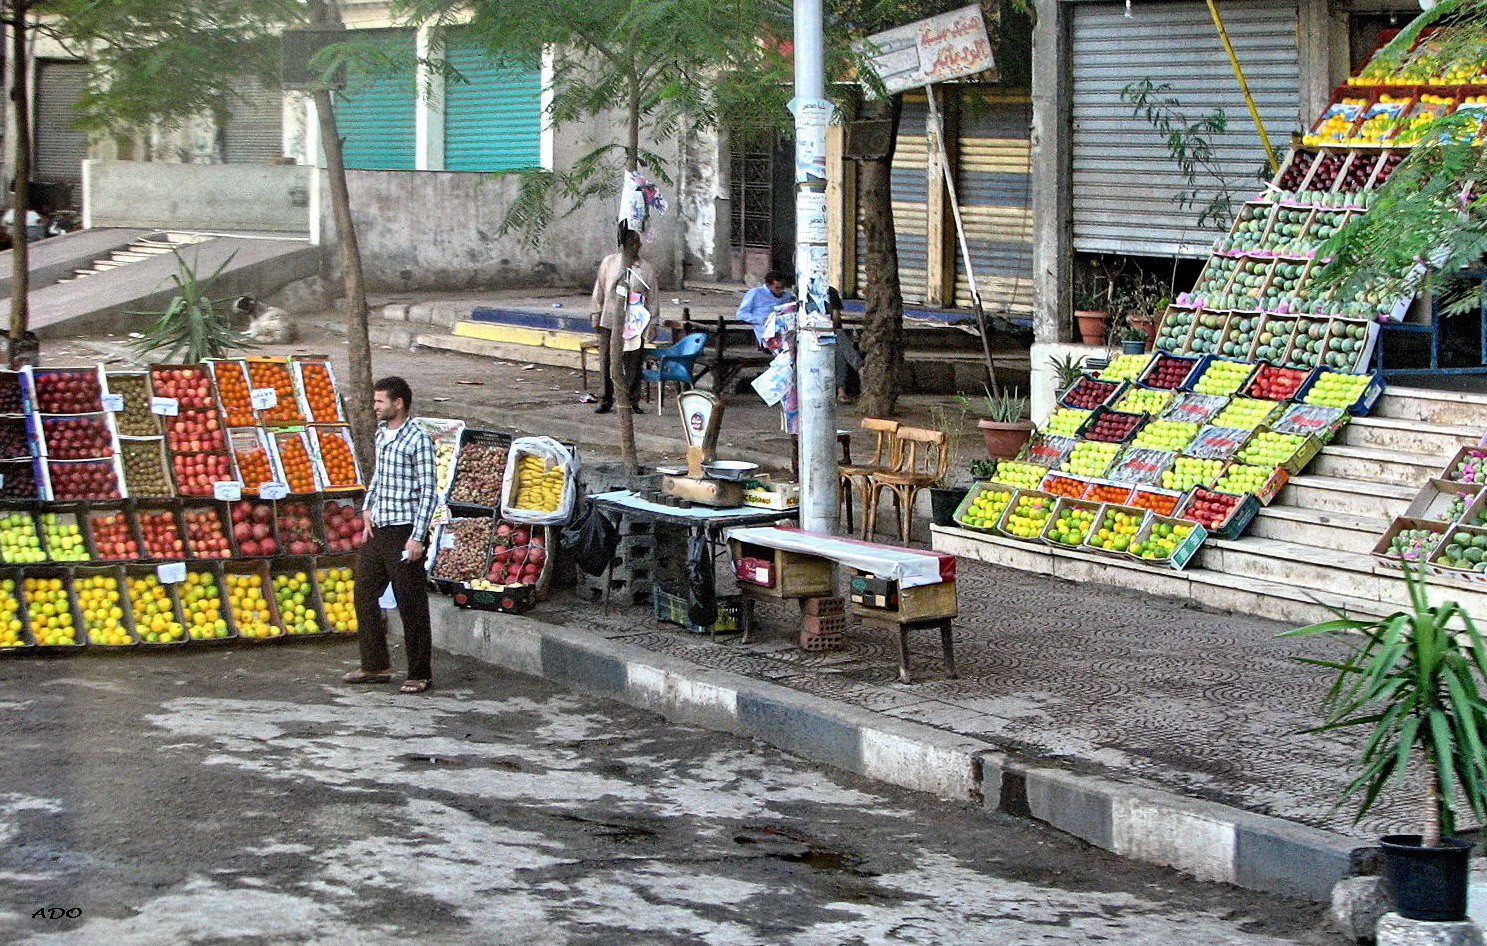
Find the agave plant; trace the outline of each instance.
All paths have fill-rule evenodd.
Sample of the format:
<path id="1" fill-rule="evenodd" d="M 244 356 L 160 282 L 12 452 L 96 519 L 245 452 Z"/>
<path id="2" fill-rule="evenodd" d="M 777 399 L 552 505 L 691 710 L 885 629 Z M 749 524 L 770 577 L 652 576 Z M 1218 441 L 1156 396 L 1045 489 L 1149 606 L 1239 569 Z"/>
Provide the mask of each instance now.
<path id="1" fill-rule="evenodd" d="M 246 336 L 232 329 L 231 318 L 226 301 L 212 298 L 212 287 L 236 254 L 231 255 L 207 278 L 198 277 L 194 265 L 173 248 L 180 271 L 171 277 L 177 288 L 177 294 L 154 324 L 144 332 L 134 347 L 141 358 L 163 351 L 158 360 L 195 364 L 207 358 L 222 358 L 234 351 L 252 347 Z"/>

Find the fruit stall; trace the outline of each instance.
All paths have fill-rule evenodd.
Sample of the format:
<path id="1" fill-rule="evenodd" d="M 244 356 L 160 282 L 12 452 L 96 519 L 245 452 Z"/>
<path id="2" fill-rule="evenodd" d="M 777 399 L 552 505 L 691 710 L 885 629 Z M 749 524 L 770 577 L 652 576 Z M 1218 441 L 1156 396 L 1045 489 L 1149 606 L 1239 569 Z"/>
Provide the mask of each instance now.
<path id="1" fill-rule="evenodd" d="M 1373 550 L 1374 557 L 1388 567 L 1399 569 L 1408 567 L 1442 579 L 1474 585 L 1487 584 L 1487 446 L 1462 446 L 1437 474 L 1423 486 L 1403 516 L 1396 516 Z"/>

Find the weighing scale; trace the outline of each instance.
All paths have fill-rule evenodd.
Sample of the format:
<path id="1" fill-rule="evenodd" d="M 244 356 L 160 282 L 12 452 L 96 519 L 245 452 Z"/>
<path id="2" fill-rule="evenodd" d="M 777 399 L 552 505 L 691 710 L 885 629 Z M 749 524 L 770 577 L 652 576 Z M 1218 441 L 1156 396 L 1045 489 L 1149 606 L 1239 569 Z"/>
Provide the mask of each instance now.
<path id="1" fill-rule="evenodd" d="M 705 467 L 714 462 L 716 442 L 724 409 L 721 399 L 710 393 L 690 389 L 678 395 L 677 404 L 687 444 L 687 474 L 663 473 L 662 494 L 704 505 L 725 508 L 742 506 L 743 484 L 737 479 L 722 479 L 709 475 Z M 752 464 L 739 464 L 750 473 L 758 467 Z"/>

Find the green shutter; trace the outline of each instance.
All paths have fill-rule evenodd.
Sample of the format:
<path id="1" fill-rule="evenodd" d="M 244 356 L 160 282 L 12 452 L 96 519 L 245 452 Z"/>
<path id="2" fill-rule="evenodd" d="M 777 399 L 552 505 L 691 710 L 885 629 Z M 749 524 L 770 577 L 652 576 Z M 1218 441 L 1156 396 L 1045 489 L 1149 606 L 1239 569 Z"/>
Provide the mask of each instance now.
<path id="1" fill-rule="evenodd" d="M 414 169 L 416 160 L 416 85 L 413 61 L 414 37 L 413 32 L 402 30 L 358 31 L 357 33 L 378 34 L 400 54 L 406 54 L 406 67 L 391 75 L 351 76 L 344 92 L 337 95 L 337 125 L 344 142 L 344 165 L 349 168 L 378 169 Z"/>
<path id="2" fill-rule="evenodd" d="M 455 33 L 448 39 L 447 59 L 466 81 L 450 78 L 445 89 L 445 169 L 452 171 L 507 171 L 540 166 L 542 114 L 540 68 L 506 67 L 497 64 L 469 34 Z"/>

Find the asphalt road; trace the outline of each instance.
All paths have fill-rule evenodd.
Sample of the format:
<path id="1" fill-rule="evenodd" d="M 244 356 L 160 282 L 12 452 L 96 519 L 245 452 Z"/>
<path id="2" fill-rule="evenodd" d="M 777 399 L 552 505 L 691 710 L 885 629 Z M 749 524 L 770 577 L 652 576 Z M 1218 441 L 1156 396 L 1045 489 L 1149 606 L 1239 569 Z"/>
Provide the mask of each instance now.
<path id="1" fill-rule="evenodd" d="M 420 697 L 336 684 L 356 656 L 351 642 L 309 642 L 55 660 L 0 659 L 0 942 L 17 946 L 195 946 L 285 944 L 750 944 L 1203 944 L 1335 943 L 1318 907 L 1206 884 L 1117 858 L 1047 829 L 812 766 L 765 745 L 671 724 L 658 717 L 466 660 L 436 653 L 437 689 Z"/>

